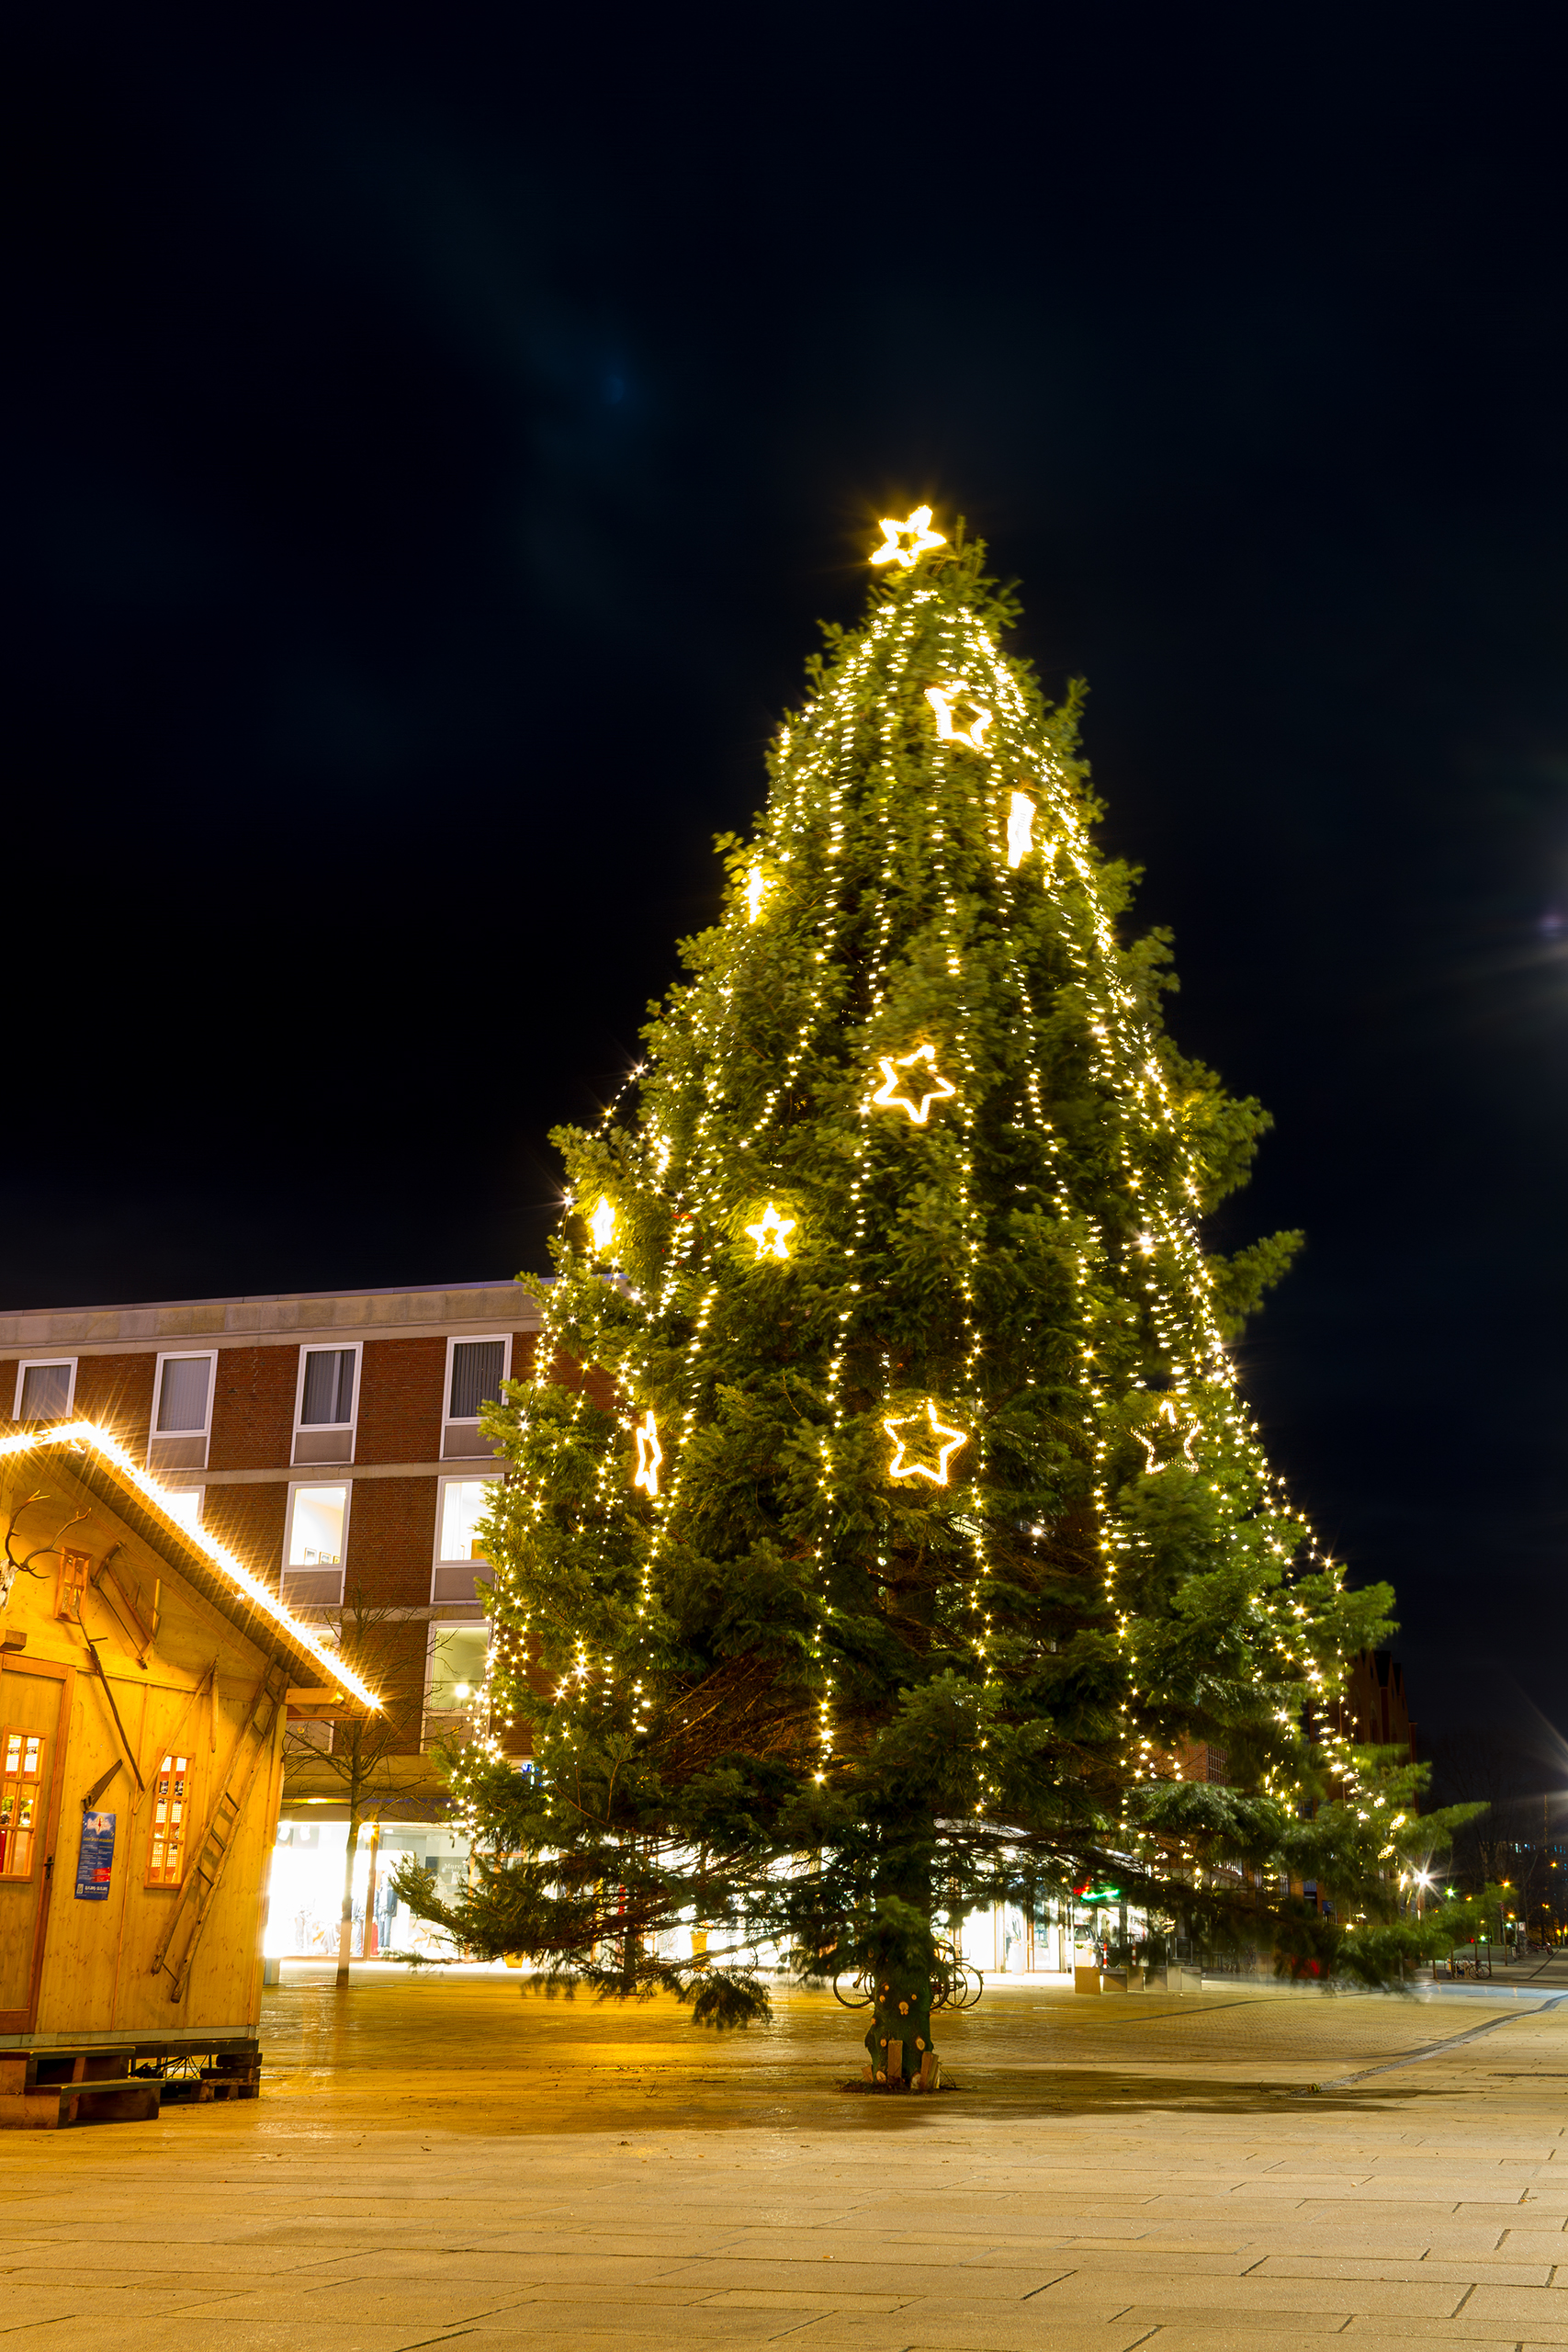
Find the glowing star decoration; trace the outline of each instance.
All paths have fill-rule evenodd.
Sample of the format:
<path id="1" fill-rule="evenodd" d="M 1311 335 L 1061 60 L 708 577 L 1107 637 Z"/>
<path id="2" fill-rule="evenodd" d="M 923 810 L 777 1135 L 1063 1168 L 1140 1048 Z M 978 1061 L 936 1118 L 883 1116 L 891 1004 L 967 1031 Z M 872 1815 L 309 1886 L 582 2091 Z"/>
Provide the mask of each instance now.
<path id="1" fill-rule="evenodd" d="M 929 1043 L 898 1058 L 879 1057 L 885 1083 L 871 1099 L 874 1106 L 904 1109 L 912 1124 L 926 1125 L 932 1103 L 956 1095 L 957 1088 L 935 1069 L 935 1049 Z M 918 1107 L 912 1098 L 913 1087 L 906 1093 L 897 1073 L 920 1062 L 926 1063 L 931 1083 L 930 1090 L 923 1092 Z"/>
<path id="2" fill-rule="evenodd" d="M 785 1237 L 795 1229 L 797 1220 L 781 1217 L 771 1199 L 767 1204 L 764 1216 L 756 1224 L 747 1227 L 744 1231 L 757 1242 L 757 1261 L 770 1256 L 786 1261 L 790 1254 L 785 1244 Z"/>
<path id="3" fill-rule="evenodd" d="M 934 1484 L 948 1485 L 948 1465 L 953 1454 L 968 1442 L 968 1433 L 946 1427 L 938 1420 L 934 1405 L 929 1398 L 923 1411 L 930 1435 L 937 1442 L 938 1463 L 934 1467 L 926 1463 L 907 1459 L 907 1443 L 898 1432 L 910 1424 L 920 1424 L 921 1414 L 885 1419 L 883 1426 L 896 1445 L 895 1456 L 887 1475 L 895 1480 L 919 1476 Z"/>
<path id="4" fill-rule="evenodd" d="M 663 1458 L 663 1452 L 659 1442 L 654 1412 L 649 1408 L 643 1422 L 635 1431 L 637 1457 L 637 1466 L 633 1486 L 644 1487 L 650 1497 L 657 1497 L 659 1490 L 659 1469 Z"/>
<path id="5" fill-rule="evenodd" d="M 1036 806 L 1024 793 L 1014 790 L 1010 798 L 1008 829 L 1008 858 L 1010 867 L 1015 869 L 1033 848 L 1032 827 L 1036 812 Z"/>
<path id="6" fill-rule="evenodd" d="M 934 710 L 938 741 L 953 742 L 979 752 L 986 752 L 985 735 L 992 721 L 992 712 L 976 700 L 960 682 L 945 685 L 926 688 L 926 697 Z M 955 723 L 955 718 L 964 719 L 962 725 Z"/>
<path id="7" fill-rule="evenodd" d="M 769 884 L 761 867 L 754 867 L 749 876 L 743 894 L 749 909 L 749 921 L 753 925 L 758 921 L 761 905 L 769 889 Z"/>
<path id="8" fill-rule="evenodd" d="M 1154 1445 L 1146 1435 L 1139 1430 L 1138 1437 L 1147 1454 L 1146 1474 L 1155 1474 L 1169 1464 L 1157 1461 Z M 1168 1396 L 1161 1406 L 1156 1420 L 1165 1422 L 1174 1430 L 1179 1425 L 1179 1415 L 1172 1400 Z M 1192 1450 L 1193 1441 L 1199 1430 L 1199 1423 L 1194 1421 L 1188 1429 L 1182 1446 L 1182 1453 L 1190 1466 L 1196 1466 Z"/>
<path id="9" fill-rule="evenodd" d="M 616 1224 L 616 1211 L 606 1196 L 602 1195 L 597 1207 L 588 1223 L 596 1249 L 602 1256 L 607 1251 Z"/>
<path id="10" fill-rule="evenodd" d="M 905 519 L 881 518 L 880 526 L 885 535 L 885 544 L 874 550 L 870 560 L 873 565 L 883 565 L 894 560 L 906 569 L 911 569 L 924 552 L 946 543 L 944 535 L 931 530 L 932 510 L 928 504 L 915 508 Z"/>

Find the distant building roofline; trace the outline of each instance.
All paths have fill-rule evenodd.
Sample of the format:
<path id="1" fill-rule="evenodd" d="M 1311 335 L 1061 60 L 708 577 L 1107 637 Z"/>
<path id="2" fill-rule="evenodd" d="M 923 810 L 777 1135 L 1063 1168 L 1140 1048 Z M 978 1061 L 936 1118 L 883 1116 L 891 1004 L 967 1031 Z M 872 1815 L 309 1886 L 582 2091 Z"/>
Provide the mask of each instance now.
<path id="1" fill-rule="evenodd" d="M 549 1276 L 285 1293 L 0 1312 L 0 1352 L 88 1354 L 172 1346 L 176 1351 L 202 1346 L 353 1336 L 432 1336 L 495 1325 L 518 1330 L 537 1328 L 540 1298 Z"/>
<path id="2" fill-rule="evenodd" d="M 458 1291 L 507 1290 L 553 1277 L 525 1275 L 511 1277 L 485 1277 L 470 1281 L 434 1280 L 416 1283 L 344 1286 L 311 1291 L 296 1290 L 269 1294 L 208 1295 L 173 1299 L 150 1300 L 135 1298 L 61 1303 L 0 1309 L 0 1320 L 18 1316 L 43 1316 L 139 1311 L 164 1312 L 191 1307 L 306 1303 L 321 1299 L 418 1295 Z"/>

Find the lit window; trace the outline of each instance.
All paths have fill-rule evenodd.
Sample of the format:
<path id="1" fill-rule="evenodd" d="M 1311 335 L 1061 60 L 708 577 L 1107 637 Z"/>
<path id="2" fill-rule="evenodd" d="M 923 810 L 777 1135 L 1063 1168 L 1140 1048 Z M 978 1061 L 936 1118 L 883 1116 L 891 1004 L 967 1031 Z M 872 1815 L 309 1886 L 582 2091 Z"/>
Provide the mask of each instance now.
<path id="1" fill-rule="evenodd" d="M 57 1574 L 55 1613 L 57 1618 L 80 1624 L 82 1601 L 90 1583 L 93 1563 L 89 1555 L 63 1549 L 59 1554 L 60 1565 Z"/>
<path id="2" fill-rule="evenodd" d="M 156 1426 L 159 1434 L 205 1431 L 211 1362 L 209 1355 L 165 1358 L 163 1366 Z"/>
<path id="3" fill-rule="evenodd" d="M 352 1423 L 356 1350 L 352 1348 L 338 1350 L 306 1350 L 299 1419 L 301 1426 L 344 1426 Z"/>
<path id="4" fill-rule="evenodd" d="M 75 1370 L 74 1359 L 43 1363 L 24 1363 L 18 1366 L 18 1378 L 14 1417 L 20 1421 L 53 1421 L 68 1418 L 72 1402 Z"/>
<path id="5" fill-rule="evenodd" d="M 193 1801 L 190 1757 L 168 1752 L 163 1758 L 153 1783 L 153 1799 L 145 1883 L 151 1886 L 178 1886 L 183 1879 L 186 1863 L 186 1848 Z"/>
<path id="6" fill-rule="evenodd" d="M 482 1404 L 499 1401 L 505 1365 L 505 1341 L 500 1338 L 461 1342 L 453 1344 L 447 1419 L 454 1420 L 477 1420 Z"/>
<path id="7" fill-rule="evenodd" d="M 348 1492 L 346 1485 L 299 1487 L 293 1489 L 288 1566 L 291 1567 L 342 1566 Z"/>
<path id="8" fill-rule="evenodd" d="M 479 1699 L 483 1687 L 488 1643 L 488 1627 L 481 1625 L 441 1628 L 433 1634 L 429 1705 L 431 1712 L 452 1713 L 472 1706 Z"/>
<path id="9" fill-rule="evenodd" d="M 489 1556 L 476 1532 L 479 1521 L 489 1512 L 495 1479 L 450 1479 L 443 1483 L 440 1559 L 444 1562 L 486 1561 Z"/>
<path id="10" fill-rule="evenodd" d="M 204 1491 L 200 1487 L 182 1489 L 164 1489 L 162 1496 L 163 1507 L 170 1517 L 191 1532 L 198 1531 L 202 1522 L 203 1498 Z"/>
<path id="11" fill-rule="evenodd" d="M 38 1828 L 44 1810 L 44 1770 L 47 1743 L 42 1735 L 18 1729 L 0 1731 L 0 1879 L 28 1878 L 32 1875 Z"/>

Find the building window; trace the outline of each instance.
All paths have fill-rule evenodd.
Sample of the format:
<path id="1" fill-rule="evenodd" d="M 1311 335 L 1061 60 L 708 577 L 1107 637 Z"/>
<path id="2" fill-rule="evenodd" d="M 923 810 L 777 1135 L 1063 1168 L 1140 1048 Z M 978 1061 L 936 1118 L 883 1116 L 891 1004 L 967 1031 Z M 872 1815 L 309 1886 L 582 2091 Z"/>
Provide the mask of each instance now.
<path id="1" fill-rule="evenodd" d="M 153 1424 L 149 1445 L 149 1468 L 202 1468 L 206 1466 L 214 1382 L 215 1352 L 209 1351 L 161 1355 L 156 1362 Z"/>
<path id="2" fill-rule="evenodd" d="M 349 1461 L 353 1456 L 360 1350 L 357 1344 L 341 1348 L 301 1348 L 294 1443 L 295 1463 Z"/>
<path id="3" fill-rule="evenodd" d="M 470 1713 L 479 1703 L 483 1691 L 488 1647 L 488 1625 L 468 1624 L 432 1627 L 427 1714 L 447 1718 Z"/>
<path id="4" fill-rule="evenodd" d="M 338 1350 L 305 1350 L 299 1419 L 303 1426 L 352 1423 L 356 1350 L 349 1348 Z"/>
<path id="5" fill-rule="evenodd" d="M 91 1556 L 62 1548 L 59 1555 L 60 1564 L 57 1575 L 55 1614 L 58 1619 L 80 1624 L 82 1601 L 90 1585 L 93 1564 Z"/>
<path id="6" fill-rule="evenodd" d="M 161 1498 L 162 1506 L 167 1514 L 192 1533 L 201 1527 L 205 1488 L 195 1487 L 181 1488 L 164 1488 Z"/>
<path id="7" fill-rule="evenodd" d="M 0 1730 L 0 1879 L 31 1878 L 38 1828 L 41 1826 L 45 1799 L 44 1776 L 47 1741 L 43 1735 L 19 1729 Z"/>
<path id="8" fill-rule="evenodd" d="M 477 1533 L 478 1525 L 489 1511 L 498 1476 L 454 1476 L 441 1479 L 438 1491 L 436 1551 L 431 1596 L 433 1602 L 476 1600 L 475 1564 L 487 1562 L 488 1555 Z"/>
<path id="9" fill-rule="evenodd" d="M 477 1419 L 482 1404 L 499 1400 L 504 1373 L 506 1347 L 502 1339 L 453 1342 L 447 1419 L 452 1420 Z"/>
<path id="10" fill-rule="evenodd" d="M 157 1430 L 159 1435 L 197 1432 L 206 1429 L 212 1360 L 205 1356 L 164 1359 L 158 1404 Z"/>
<path id="11" fill-rule="evenodd" d="M 482 1406 L 500 1400 L 502 1383 L 509 1374 L 511 1335 L 491 1335 L 484 1338 L 449 1340 L 442 1456 L 446 1458 L 493 1454 L 494 1445 L 479 1431 L 479 1418 Z"/>
<path id="12" fill-rule="evenodd" d="M 187 1859 L 186 1847 L 194 1802 L 190 1757 L 172 1751 L 164 1755 L 155 1778 L 145 1883 L 150 1886 L 178 1886 L 183 1881 Z"/>
<path id="13" fill-rule="evenodd" d="M 289 1490 L 284 1558 L 283 1597 L 309 1603 L 333 1605 L 342 1600 L 349 1494 L 348 1485 L 292 1485 Z"/>
<path id="14" fill-rule="evenodd" d="M 440 1556 L 443 1562 L 485 1561 L 489 1556 L 477 1533 L 479 1522 L 489 1511 L 492 1491 L 498 1481 L 492 1478 L 452 1478 L 442 1481 L 442 1510 Z"/>
<path id="15" fill-rule="evenodd" d="M 297 1487 L 292 1491 L 292 1511 L 288 1565 L 292 1567 L 342 1566 L 347 1503 L 347 1486 Z"/>
<path id="16" fill-rule="evenodd" d="M 74 1359 L 19 1363 L 13 1418 L 19 1421 L 57 1421 L 68 1418 L 73 1401 L 76 1366 Z"/>

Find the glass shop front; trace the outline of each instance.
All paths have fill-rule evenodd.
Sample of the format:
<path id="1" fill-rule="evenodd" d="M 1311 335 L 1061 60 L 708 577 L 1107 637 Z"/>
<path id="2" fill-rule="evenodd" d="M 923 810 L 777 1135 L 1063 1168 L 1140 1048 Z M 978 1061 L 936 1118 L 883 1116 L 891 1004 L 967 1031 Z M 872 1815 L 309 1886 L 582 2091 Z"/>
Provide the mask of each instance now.
<path id="1" fill-rule="evenodd" d="M 406 1855 L 434 1872 L 440 1889 L 454 1895 L 469 1881 L 471 1843 L 458 1827 L 443 1823 L 388 1820 L 363 1824 L 354 1871 L 351 1956 L 358 1961 L 414 1953 L 439 1960 L 459 1958 L 458 1948 L 442 1929 L 412 1915 L 388 1883 Z M 342 1804 L 295 1804 L 280 1820 L 272 1867 L 265 1954 L 269 1959 L 336 1961 L 348 1825 Z M 1043 1894 L 1028 1908 L 1004 1905 L 966 1918 L 960 1935 L 961 1957 L 987 1978 L 1016 1975 L 1072 1977 L 1075 1966 L 1105 1966 L 1117 1914 Z M 690 1929 L 670 1937 L 671 1957 L 693 1948 Z M 778 1965 L 780 1956 L 769 1946 L 761 1955 L 763 1966 Z M 1135 1937 L 1143 1931 L 1141 1914 L 1129 1921 Z"/>
<path id="2" fill-rule="evenodd" d="M 398 1900 L 389 1882 L 400 1860 L 409 1856 L 434 1873 L 439 1890 L 455 1893 L 468 1881 L 471 1844 L 460 1831 L 443 1823 L 387 1821 L 363 1823 L 354 1868 L 351 1956 L 362 1960 L 417 1952 L 434 1958 L 457 1958 L 457 1946 L 437 1927 L 413 1917 Z M 336 1961 L 349 1826 L 343 1807 L 297 1805 L 281 1817 L 273 1856 L 265 1952 L 268 1958 Z"/>

